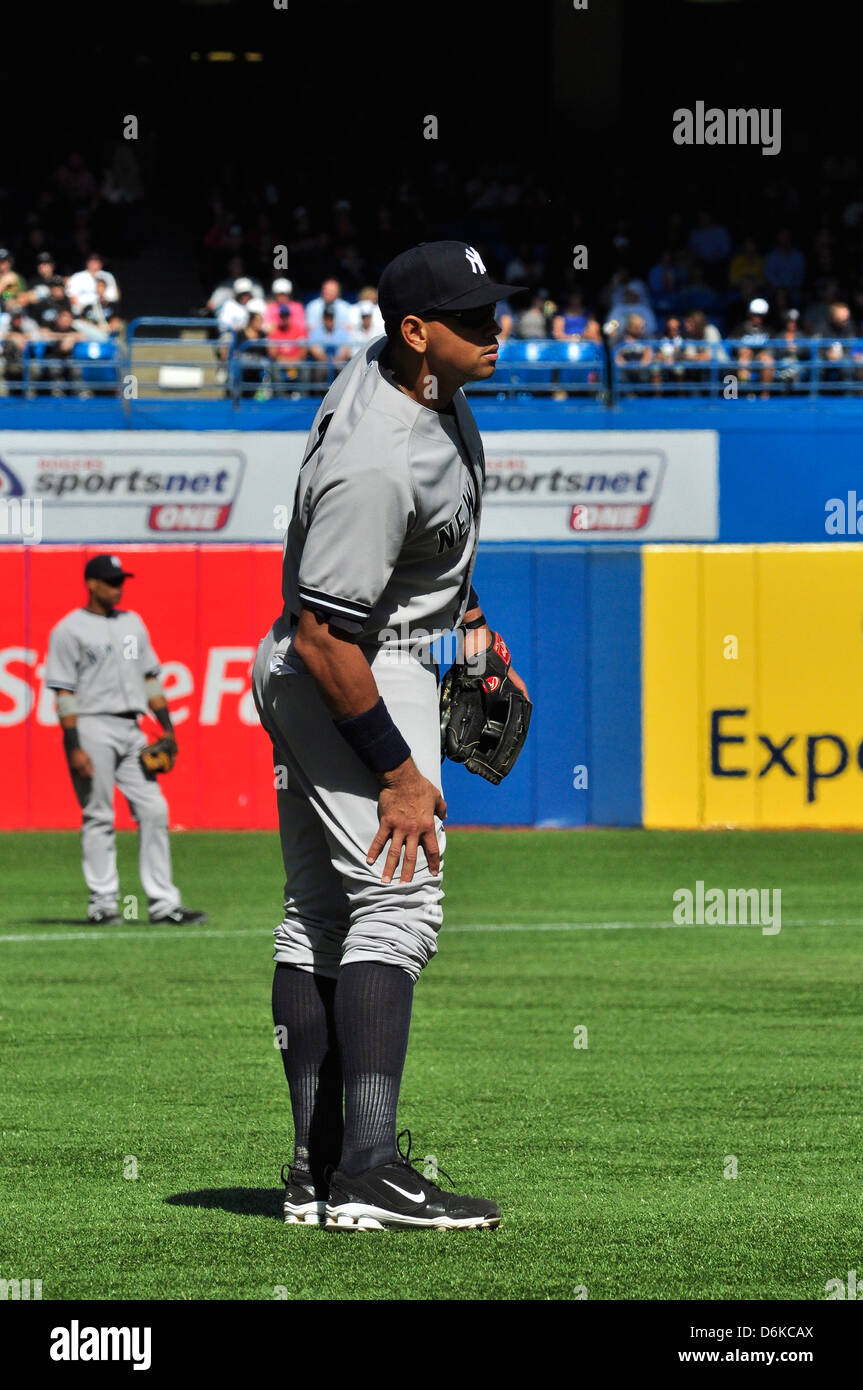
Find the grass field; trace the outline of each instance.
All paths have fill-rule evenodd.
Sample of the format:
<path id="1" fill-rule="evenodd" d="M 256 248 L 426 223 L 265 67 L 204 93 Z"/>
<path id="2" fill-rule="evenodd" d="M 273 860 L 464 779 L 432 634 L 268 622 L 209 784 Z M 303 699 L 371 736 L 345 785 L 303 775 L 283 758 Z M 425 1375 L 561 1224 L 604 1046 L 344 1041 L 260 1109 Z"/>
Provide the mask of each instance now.
<path id="1" fill-rule="evenodd" d="M 498 1199 L 505 1217 L 499 1231 L 335 1233 L 285 1226 L 280 1221 L 278 1171 L 289 1152 L 290 1112 L 269 1011 L 272 928 L 280 915 L 280 866 L 275 836 L 186 833 L 173 838 L 176 873 L 187 903 L 211 912 L 210 929 L 181 932 L 132 923 L 100 932 L 86 927 L 76 836 L 61 833 L 0 836 L 3 1101 L 0 1278 L 42 1278 L 44 1298 L 270 1299 L 280 1287 L 291 1298 L 572 1299 L 580 1286 L 590 1299 L 823 1299 L 825 1282 L 863 1268 L 863 1123 L 861 1119 L 863 928 L 863 837 L 841 833 L 451 832 L 447 851 L 445 920 L 440 953 L 418 984 L 400 1116 L 420 1157 L 434 1153 L 460 1190 Z M 782 930 L 768 937 L 755 926 L 673 926 L 672 892 L 699 879 L 711 886 L 782 888 Z M 122 892 L 138 892 L 133 836 L 121 836 Z M 588 1028 L 586 1049 L 572 1045 L 579 1025 Z M 138 1179 L 123 1178 L 129 1158 L 137 1160 Z"/>

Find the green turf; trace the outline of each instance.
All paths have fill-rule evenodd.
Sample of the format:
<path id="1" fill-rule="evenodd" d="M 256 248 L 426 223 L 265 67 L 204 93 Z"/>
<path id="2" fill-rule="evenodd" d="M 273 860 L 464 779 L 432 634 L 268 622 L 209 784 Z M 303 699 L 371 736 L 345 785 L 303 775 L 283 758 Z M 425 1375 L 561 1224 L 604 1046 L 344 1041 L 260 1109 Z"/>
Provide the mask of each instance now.
<path id="1" fill-rule="evenodd" d="M 863 836 L 819 834 L 598 832 L 450 833 L 442 949 L 418 985 L 400 1118 L 412 1130 L 419 1157 L 433 1153 L 461 1190 L 498 1199 L 505 1223 L 496 1231 L 341 1234 L 281 1225 L 277 1169 L 288 1153 L 290 1110 L 269 1014 L 270 946 L 267 934 L 278 918 L 280 870 L 275 836 L 186 833 L 173 838 L 177 877 L 189 905 L 207 907 L 217 936 L 149 935 L 131 922 L 96 939 L 62 940 L 85 926 L 75 836 L 41 834 L 0 836 L 0 934 L 49 938 L 0 942 L 3 1089 L 0 1278 L 42 1278 L 44 1298 L 273 1298 L 278 1287 L 294 1298 L 571 1299 L 580 1285 L 591 1299 L 820 1299 L 827 1281 L 863 1268 L 863 1126 L 860 1103 Z M 673 891 L 702 878 L 712 887 L 781 887 L 783 928 L 775 937 L 747 926 L 469 931 L 456 927 L 614 922 L 670 924 Z M 132 836 L 121 836 L 123 891 L 138 892 Z M 573 1028 L 588 1027 L 588 1049 L 573 1048 Z M 138 1180 L 123 1177 L 126 1156 L 137 1158 Z M 737 1179 L 722 1176 L 730 1155 L 737 1159 Z"/>

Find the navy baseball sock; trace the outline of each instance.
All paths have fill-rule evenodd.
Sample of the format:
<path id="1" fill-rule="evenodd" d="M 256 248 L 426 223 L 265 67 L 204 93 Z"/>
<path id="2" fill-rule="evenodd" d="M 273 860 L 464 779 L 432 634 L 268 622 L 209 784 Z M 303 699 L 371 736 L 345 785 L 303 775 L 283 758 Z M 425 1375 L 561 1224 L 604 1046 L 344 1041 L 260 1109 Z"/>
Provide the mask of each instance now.
<path id="1" fill-rule="evenodd" d="M 337 981 L 285 964 L 276 964 L 272 992 L 274 1026 L 285 1030 L 279 1037 L 286 1077 L 290 1088 L 295 1137 L 294 1167 L 312 1175 L 315 1180 L 322 1181 L 326 1167 L 338 1165 L 342 1139 L 342 1083 L 334 1020 L 334 999 Z"/>
<path id="2" fill-rule="evenodd" d="M 342 966 L 335 993 L 335 1018 L 345 1091 L 345 1128 L 339 1170 L 351 1177 L 399 1157 L 396 1144 L 396 1116 L 399 1090 L 408 1042 L 414 982 L 411 976 L 399 966 L 361 961 Z"/>

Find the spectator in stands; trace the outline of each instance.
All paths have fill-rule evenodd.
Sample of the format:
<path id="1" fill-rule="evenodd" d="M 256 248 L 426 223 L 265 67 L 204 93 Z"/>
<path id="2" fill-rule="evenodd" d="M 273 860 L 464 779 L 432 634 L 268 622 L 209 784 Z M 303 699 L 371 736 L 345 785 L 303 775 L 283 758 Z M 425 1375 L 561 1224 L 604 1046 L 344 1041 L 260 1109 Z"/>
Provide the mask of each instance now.
<path id="1" fill-rule="evenodd" d="M 495 316 L 499 329 L 497 336 L 499 344 L 505 342 L 513 333 L 515 318 L 512 308 L 508 301 L 502 300 L 496 305 Z"/>
<path id="2" fill-rule="evenodd" d="M 737 289 L 743 279 L 752 283 L 752 291 L 747 297 L 751 299 L 756 288 L 761 284 L 764 274 L 763 259 L 758 250 L 756 240 L 751 236 L 747 236 L 743 239 L 740 250 L 732 257 L 729 269 L 728 282 L 731 287 Z"/>
<path id="3" fill-rule="evenodd" d="M 684 380 L 686 370 L 683 360 L 686 344 L 683 335 L 681 319 L 672 315 L 666 321 L 663 334 L 659 344 L 651 375 L 654 382 L 656 394 L 678 394 L 672 388 L 679 385 Z"/>
<path id="4" fill-rule="evenodd" d="M 377 306 L 369 301 L 359 301 L 357 306 L 360 316 L 360 327 L 351 327 L 350 334 L 352 350 L 355 352 L 375 341 L 380 335 L 375 324 L 375 310 Z"/>
<path id="5" fill-rule="evenodd" d="M 581 341 L 601 342 L 601 336 L 598 322 L 584 303 L 584 295 L 580 292 L 572 292 L 568 296 L 564 311 L 555 316 L 552 323 L 552 337 L 557 340 L 570 342 Z"/>
<path id="6" fill-rule="evenodd" d="M 676 295 L 681 283 L 679 272 L 674 260 L 673 252 L 666 250 L 648 272 L 647 283 L 652 302 L 658 312 L 666 314 L 671 313 L 676 301 Z"/>
<path id="7" fill-rule="evenodd" d="M 349 326 L 340 327 L 338 323 L 337 310 L 334 302 L 324 305 L 320 325 L 308 329 L 309 355 L 312 360 L 320 365 L 313 368 L 312 379 L 318 381 L 331 381 L 335 374 L 333 367 L 348 360 L 353 353 Z"/>
<path id="8" fill-rule="evenodd" d="M 514 336 L 519 339 L 539 340 L 548 337 L 548 327 L 546 317 L 543 310 L 544 298 L 543 294 L 537 294 L 532 297 L 529 305 L 517 315 Z"/>
<path id="9" fill-rule="evenodd" d="M 10 299 L 16 301 L 27 291 L 23 280 L 14 269 L 14 260 L 8 249 L 0 247 L 0 307 L 4 306 L 6 300 Z"/>
<path id="10" fill-rule="evenodd" d="M 648 336 L 645 318 L 639 313 L 629 313 L 625 318 L 623 335 L 615 350 L 615 360 L 622 384 L 640 384 L 647 383 L 652 375 L 650 369 L 654 359 L 654 352 L 652 347 L 643 340 Z M 634 391 L 623 393 L 633 395 Z"/>
<path id="11" fill-rule="evenodd" d="M 613 299 L 610 312 L 611 317 L 626 321 L 628 317 L 633 316 L 641 319 L 644 324 L 644 333 L 647 338 L 655 335 L 657 326 L 655 314 L 646 297 L 646 291 L 643 282 L 632 280 L 621 287 Z"/>
<path id="12" fill-rule="evenodd" d="M 217 314 L 218 326 L 222 335 L 236 333 L 249 322 L 249 304 L 254 292 L 254 286 L 247 275 L 240 275 L 240 278 L 233 281 L 233 292 L 230 299 L 225 300 Z"/>
<path id="13" fill-rule="evenodd" d="M 234 297 L 234 287 L 237 279 L 249 279 L 252 286 L 251 293 L 256 297 L 264 298 L 264 292 L 261 285 L 246 275 L 243 257 L 236 255 L 231 257 L 228 266 L 228 277 L 218 284 L 207 302 L 206 307 L 210 314 L 217 316 L 222 306 Z"/>
<path id="14" fill-rule="evenodd" d="M 96 282 L 96 274 L 101 274 L 105 279 L 108 291 L 107 296 L 108 302 L 113 303 L 119 301 L 120 295 L 116 280 L 112 273 L 104 269 L 103 259 L 99 253 L 91 252 L 87 257 L 85 269 L 72 275 L 67 282 L 67 295 L 75 312 L 80 312 L 89 303 L 95 302 L 98 297 Z"/>
<path id="15" fill-rule="evenodd" d="M 832 394 L 838 393 L 843 385 L 855 377 L 855 369 L 851 366 L 854 360 L 860 361 L 859 356 L 851 351 L 851 342 L 859 335 L 848 305 L 842 302 L 836 302 L 830 305 L 827 324 L 824 334 L 825 344 L 821 347 L 819 355 L 829 366 L 821 369 L 820 382 L 827 385 Z"/>
<path id="16" fill-rule="evenodd" d="M 805 258 L 802 252 L 794 247 L 791 232 L 786 226 L 778 232 L 776 245 L 764 259 L 764 281 L 771 288 L 783 288 L 797 293 L 802 288 L 805 272 Z"/>
<path id="17" fill-rule="evenodd" d="M 101 272 L 96 275 L 97 296 L 94 301 L 86 304 L 76 319 L 76 328 L 84 337 L 92 340 L 106 342 L 119 335 L 123 327 L 123 321 L 120 315 L 118 302 L 108 300 L 109 288 L 105 275 Z"/>
<path id="18" fill-rule="evenodd" d="M 385 332 L 383 318 L 378 306 L 376 289 L 371 286 L 365 286 L 359 291 L 357 303 L 350 307 L 350 319 L 352 328 L 356 331 L 363 331 L 362 319 L 367 318 L 366 305 L 372 304 L 371 327 L 375 336 L 381 336 Z"/>
<path id="19" fill-rule="evenodd" d="M 273 345 L 271 354 L 275 364 L 275 380 L 287 383 L 297 383 L 307 374 L 301 366 L 307 354 L 305 343 L 307 332 L 304 309 L 301 303 L 292 297 L 293 289 L 291 280 L 281 277 L 273 282 L 274 300 L 266 306 L 265 323 L 268 337 Z"/>
<path id="20" fill-rule="evenodd" d="M 781 334 L 782 346 L 777 351 L 776 359 L 778 379 L 789 393 L 804 389 L 808 374 L 804 365 L 810 358 L 809 350 L 802 346 L 800 339 L 799 310 L 791 309 L 783 317 Z"/>
<path id="21" fill-rule="evenodd" d="M 238 356 L 241 387 L 241 396 L 252 394 L 250 387 L 254 387 L 254 400 L 259 401 L 268 399 L 272 375 L 270 364 L 276 349 L 267 346 L 262 302 L 252 299 L 250 303 L 248 319 L 245 325 L 236 331 L 234 346 Z"/>
<path id="22" fill-rule="evenodd" d="M 698 383 L 706 387 L 710 380 L 711 374 L 709 364 L 728 360 L 722 348 L 722 340 L 718 328 L 708 320 L 707 316 L 703 310 L 697 309 L 686 315 L 683 321 L 685 340 L 682 354 L 686 367 L 684 378 L 687 383 Z M 709 394 L 709 389 L 701 394 Z"/>
<path id="23" fill-rule="evenodd" d="M 28 345 L 39 340 L 39 329 L 37 323 L 28 315 L 24 305 L 9 298 L 0 314 L 0 355 L 3 365 L 3 374 L 8 386 L 10 395 L 22 393 L 24 361 Z"/>
<path id="24" fill-rule="evenodd" d="M 338 280 L 331 278 L 322 283 L 320 295 L 306 306 L 306 324 L 309 338 L 323 326 L 325 310 L 332 310 L 333 329 L 341 332 L 350 329 L 351 317 L 350 306 L 341 296 L 341 286 Z"/>
<path id="25" fill-rule="evenodd" d="M 32 280 L 24 298 L 28 304 L 33 305 L 41 301 L 46 301 L 50 298 L 51 283 L 56 273 L 56 268 L 53 256 L 48 252 L 42 252 L 38 257 L 35 277 Z"/>
<path id="26" fill-rule="evenodd" d="M 829 308 L 827 323 L 824 336 L 841 341 L 852 339 L 858 337 L 858 330 L 848 305 L 842 302 L 833 302 Z"/>
<path id="27" fill-rule="evenodd" d="M 699 308 L 709 315 L 719 312 L 721 304 L 720 294 L 706 281 L 704 267 L 697 261 L 691 265 L 688 282 L 678 293 L 676 300 L 677 311 L 684 315 Z"/>
<path id="28" fill-rule="evenodd" d="M 811 337 L 819 337 L 824 335 L 828 330 L 832 305 L 838 300 L 839 290 L 839 283 L 835 278 L 829 277 L 819 281 L 816 287 L 816 297 L 814 302 L 806 309 L 803 320 L 805 333 Z"/>
<path id="29" fill-rule="evenodd" d="M 272 298 L 265 307 L 265 325 L 268 330 L 278 329 L 281 341 L 287 342 L 292 339 L 301 342 L 306 338 L 307 329 L 305 311 L 301 302 L 293 297 L 293 282 L 285 277 L 278 277 L 272 283 Z M 304 355 L 304 349 L 299 349 L 294 352 L 293 360 L 300 360 Z M 291 355 L 284 353 L 281 360 L 292 360 Z"/>
<path id="30" fill-rule="evenodd" d="M 31 315 L 36 321 L 41 329 L 50 329 L 54 328 L 58 314 L 65 308 L 71 312 L 72 306 L 66 294 L 65 282 L 62 276 L 56 275 L 51 278 L 48 288 L 48 298 L 41 297 L 31 302 L 29 307 Z"/>
<path id="31" fill-rule="evenodd" d="M 688 247 L 704 269 L 706 279 L 713 284 L 718 283 L 722 267 L 730 255 L 730 238 L 726 228 L 715 221 L 711 212 L 705 208 L 698 213 L 696 225 L 692 230 L 688 239 Z"/>
<path id="32" fill-rule="evenodd" d="M 747 317 L 733 330 L 733 337 L 741 341 L 734 352 L 738 366 L 737 377 L 740 384 L 755 384 L 760 382 L 762 386 L 761 399 L 769 399 L 770 388 L 775 378 L 775 360 L 773 352 L 766 346 L 771 336 L 768 320 L 769 306 L 765 299 L 758 297 L 750 303 Z"/>
<path id="33" fill-rule="evenodd" d="M 73 364 L 73 356 L 75 345 L 84 340 L 75 328 L 72 312 L 64 307 L 58 313 L 53 328 L 44 328 L 40 331 L 46 343 L 44 359 L 44 370 L 48 380 L 53 383 L 52 395 L 65 395 L 61 382 L 71 384 L 76 380 L 77 374 Z"/>

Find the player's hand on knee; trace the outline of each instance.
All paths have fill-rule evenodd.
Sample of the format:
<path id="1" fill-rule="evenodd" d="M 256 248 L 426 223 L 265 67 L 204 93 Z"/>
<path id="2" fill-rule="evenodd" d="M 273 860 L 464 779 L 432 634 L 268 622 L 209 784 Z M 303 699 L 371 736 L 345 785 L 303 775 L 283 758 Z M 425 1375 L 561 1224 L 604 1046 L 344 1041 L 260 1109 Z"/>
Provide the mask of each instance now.
<path id="1" fill-rule="evenodd" d="M 83 748 L 78 747 L 69 753 L 69 765 L 73 775 L 83 779 L 92 780 L 94 771 L 91 759 Z"/>
<path id="2" fill-rule="evenodd" d="M 387 884 L 391 882 L 403 853 L 401 883 L 411 883 L 416 866 L 419 847 L 423 849 L 431 873 L 439 873 L 440 859 L 434 816 L 446 817 L 446 803 L 439 789 L 419 772 L 412 760 L 408 759 L 398 768 L 384 775 L 378 801 L 379 827 L 366 859 L 369 864 L 374 864 L 389 841 L 390 845 L 381 880 Z"/>

